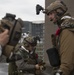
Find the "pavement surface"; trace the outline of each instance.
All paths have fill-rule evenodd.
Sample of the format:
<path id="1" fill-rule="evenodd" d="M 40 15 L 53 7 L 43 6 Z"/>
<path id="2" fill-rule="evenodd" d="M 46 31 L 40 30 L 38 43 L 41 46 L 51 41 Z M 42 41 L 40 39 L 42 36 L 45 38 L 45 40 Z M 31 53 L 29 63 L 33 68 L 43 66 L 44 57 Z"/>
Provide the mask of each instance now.
<path id="1" fill-rule="evenodd" d="M 6 57 L 4 56 L 0 56 L 0 75 L 8 75 L 8 63 L 6 63 Z"/>
<path id="2" fill-rule="evenodd" d="M 0 75 L 8 75 L 8 63 L 0 63 Z"/>

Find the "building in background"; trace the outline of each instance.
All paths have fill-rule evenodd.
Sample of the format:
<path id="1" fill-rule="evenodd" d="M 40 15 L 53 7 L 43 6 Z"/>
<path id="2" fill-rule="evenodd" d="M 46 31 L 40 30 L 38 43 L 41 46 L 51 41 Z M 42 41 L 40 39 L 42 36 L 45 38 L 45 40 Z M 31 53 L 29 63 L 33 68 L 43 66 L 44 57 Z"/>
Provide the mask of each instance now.
<path id="1" fill-rule="evenodd" d="M 43 57 L 44 53 L 44 37 L 43 39 L 44 33 L 44 21 L 35 21 L 31 22 L 27 21 L 24 21 L 24 26 L 22 30 L 23 33 L 28 33 L 30 35 L 35 36 L 39 36 L 41 41 L 39 42 L 38 43 L 36 52 L 37 52 L 40 59 L 43 59 L 44 55 Z"/>

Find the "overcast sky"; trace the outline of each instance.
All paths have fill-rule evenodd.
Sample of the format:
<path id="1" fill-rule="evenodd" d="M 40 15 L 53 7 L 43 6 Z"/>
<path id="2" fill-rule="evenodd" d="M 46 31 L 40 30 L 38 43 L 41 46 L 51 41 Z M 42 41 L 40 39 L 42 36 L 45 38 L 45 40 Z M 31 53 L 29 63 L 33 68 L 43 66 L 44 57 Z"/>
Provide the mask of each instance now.
<path id="1" fill-rule="evenodd" d="M 44 7 L 45 5 L 45 0 L 0 0 L 0 19 L 5 16 L 6 13 L 9 13 L 16 14 L 16 18 L 20 18 L 19 17 L 23 19 L 25 22 L 25 20 L 28 21 L 33 21 L 40 20 L 44 20 L 44 14 L 42 13 L 39 14 L 41 15 L 36 15 L 36 9 L 35 11 L 36 7 L 36 4 L 39 4 Z"/>

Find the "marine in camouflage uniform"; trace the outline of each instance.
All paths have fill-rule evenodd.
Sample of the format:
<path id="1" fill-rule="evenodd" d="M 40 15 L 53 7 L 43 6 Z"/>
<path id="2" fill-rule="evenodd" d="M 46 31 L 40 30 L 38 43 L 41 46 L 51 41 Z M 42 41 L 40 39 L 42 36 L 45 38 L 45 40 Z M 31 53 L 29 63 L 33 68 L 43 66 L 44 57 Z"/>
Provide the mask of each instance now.
<path id="1" fill-rule="evenodd" d="M 63 1 L 54 1 L 56 2 L 52 2 L 46 9 L 46 13 L 50 20 L 51 21 L 53 21 L 53 23 L 58 25 L 58 30 L 57 30 L 55 35 L 56 37 L 56 43 L 55 41 L 56 44 L 52 44 L 58 49 L 58 51 L 60 56 L 60 60 L 61 64 L 59 66 L 54 72 L 55 75 L 74 75 L 73 73 L 74 71 L 74 18 L 72 18 L 69 14 L 65 13 L 67 12 L 67 8 Z M 52 38 L 53 43 L 55 43 L 54 42 Z"/>
<path id="2" fill-rule="evenodd" d="M 19 55 L 21 59 L 14 62 L 11 62 L 9 65 L 9 75 L 41 75 L 40 67 L 38 63 L 37 53 L 36 55 L 35 51 L 37 43 L 37 38 L 29 36 L 30 37 L 26 37 L 23 42 L 22 45 L 23 46 L 18 47 L 18 48 L 15 52 L 14 54 Z M 11 68 L 11 66 L 12 66 L 12 67 Z M 15 66 L 15 67 L 14 68 L 14 66 Z M 36 66 L 37 66 L 37 67 L 36 68 Z M 11 69 L 11 70 L 10 71 L 10 69 Z"/>

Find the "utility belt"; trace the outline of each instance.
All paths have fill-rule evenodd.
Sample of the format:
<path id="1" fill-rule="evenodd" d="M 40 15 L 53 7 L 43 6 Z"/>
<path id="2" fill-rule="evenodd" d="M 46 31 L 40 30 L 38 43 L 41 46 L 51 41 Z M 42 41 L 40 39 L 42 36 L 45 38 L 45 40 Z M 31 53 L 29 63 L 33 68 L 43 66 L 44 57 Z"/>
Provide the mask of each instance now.
<path id="1" fill-rule="evenodd" d="M 33 74 L 36 72 L 33 70 L 29 71 L 25 70 L 19 70 L 14 72 L 23 73 L 30 74 L 28 73 Z"/>
<path id="2" fill-rule="evenodd" d="M 29 74 L 34 74 L 34 73 L 27 71 L 20 70 L 12 72 L 12 75 L 18 75 Z"/>
<path id="3" fill-rule="evenodd" d="M 25 74 L 30 74 L 37 75 L 41 75 L 41 71 L 39 70 L 33 70 L 29 71 L 23 70 L 21 71 L 20 69 L 19 73 L 22 74 L 22 73 Z"/>
<path id="4" fill-rule="evenodd" d="M 41 71 L 39 70 L 35 71 L 31 70 L 33 71 L 22 70 L 18 70 L 13 72 L 12 71 L 12 75 L 21 75 L 25 74 L 28 75 L 26 74 L 30 75 L 28 74 L 37 75 L 41 75 Z"/>

